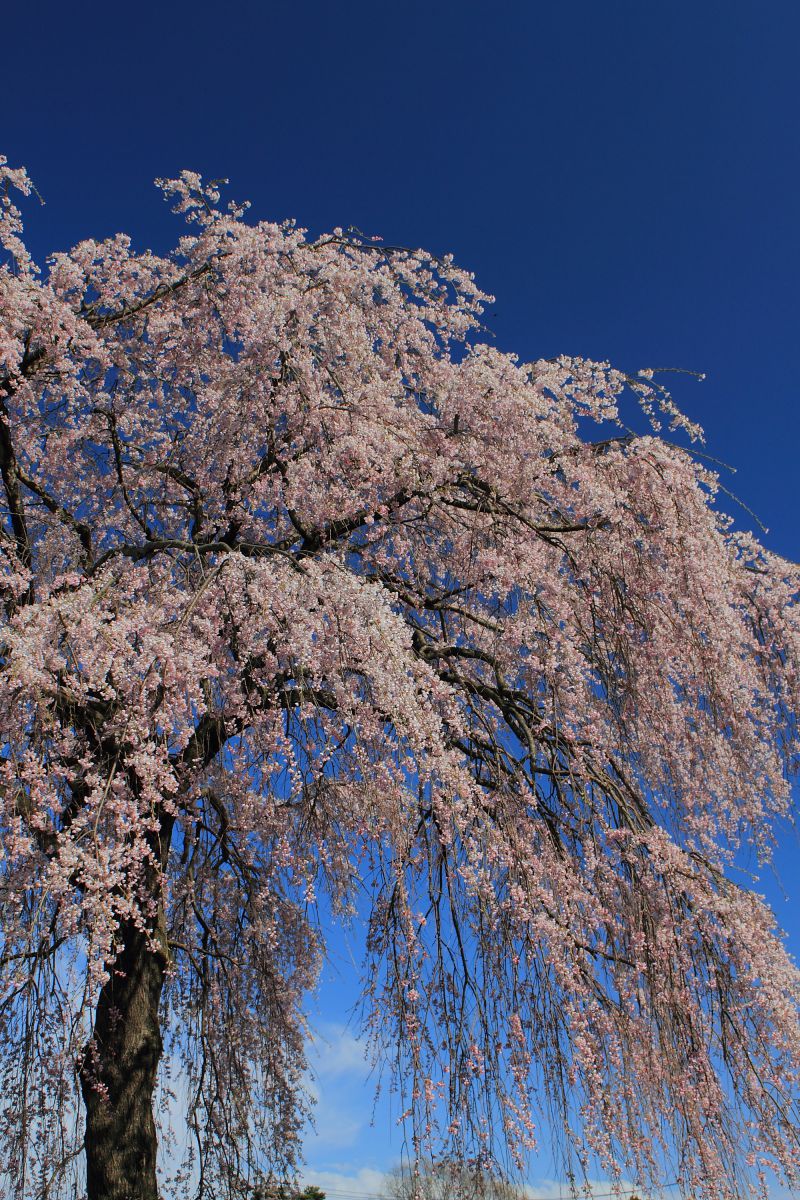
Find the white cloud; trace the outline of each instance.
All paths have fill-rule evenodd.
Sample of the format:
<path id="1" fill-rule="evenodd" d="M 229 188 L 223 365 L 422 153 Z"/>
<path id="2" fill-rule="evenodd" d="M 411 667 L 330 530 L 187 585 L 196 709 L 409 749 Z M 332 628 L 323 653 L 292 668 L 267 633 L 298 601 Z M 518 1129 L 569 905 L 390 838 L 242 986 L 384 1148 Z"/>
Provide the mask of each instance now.
<path id="1" fill-rule="evenodd" d="M 368 1121 L 354 1110 L 347 1098 L 342 1101 L 322 1095 L 318 1101 L 313 1115 L 314 1130 L 307 1135 L 305 1148 L 307 1154 L 316 1153 L 318 1149 L 333 1147 L 344 1149 L 353 1147 L 358 1141 L 366 1126 Z"/>
<path id="2" fill-rule="evenodd" d="M 309 1064 L 306 1086 L 315 1100 L 313 1127 L 306 1137 L 307 1155 L 316 1157 L 318 1150 L 328 1150 L 332 1147 L 345 1149 L 354 1147 L 364 1133 L 371 1120 L 374 1090 L 365 1043 L 357 1038 L 345 1024 L 333 1021 L 317 1022 L 307 1048 Z"/>
<path id="3" fill-rule="evenodd" d="M 375 1200 L 384 1194 L 383 1189 L 387 1173 L 373 1168 L 365 1167 L 354 1173 L 308 1169 L 302 1172 L 303 1183 L 317 1185 L 333 1200 Z"/>
<path id="4" fill-rule="evenodd" d="M 355 1037 L 345 1025 L 335 1022 L 321 1022 L 315 1028 L 309 1047 L 309 1059 L 314 1075 L 320 1079 L 337 1078 L 346 1075 L 354 1075 L 365 1081 L 369 1075 L 370 1065 L 365 1042 Z"/>

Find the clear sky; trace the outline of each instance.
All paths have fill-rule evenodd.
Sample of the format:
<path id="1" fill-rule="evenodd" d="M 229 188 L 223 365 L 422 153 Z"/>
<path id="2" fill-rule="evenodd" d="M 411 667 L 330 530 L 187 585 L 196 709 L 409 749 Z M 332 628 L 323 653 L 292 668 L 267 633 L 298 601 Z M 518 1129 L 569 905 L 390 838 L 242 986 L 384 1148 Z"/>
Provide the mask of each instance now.
<path id="1" fill-rule="evenodd" d="M 314 231 L 350 224 L 394 242 L 453 253 L 497 299 L 487 318 L 499 346 L 529 358 L 563 353 L 608 359 L 623 368 L 674 366 L 707 373 L 703 384 L 677 376 L 676 399 L 707 430 L 709 452 L 738 468 L 723 480 L 767 525 L 766 545 L 794 559 L 800 558 L 798 523 L 800 180 L 800 7 L 795 0 L 408 0 L 259 0 L 222 5 L 199 0 L 140 0 L 135 4 L 18 0 L 3 7 L 0 151 L 28 167 L 47 205 L 29 209 L 30 237 L 36 254 L 122 229 L 139 245 L 166 250 L 177 228 L 150 181 L 186 168 L 231 179 L 233 196 L 252 200 L 258 218 L 294 218 Z M 343 1031 L 354 976 L 343 941 L 318 999 L 318 1021 L 327 1038 L 318 1057 L 319 1133 L 307 1146 L 312 1169 L 342 1172 L 339 1188 L 368 1192 L 401 1143 L 387 1144 L 384 1113 L 370 1130 L 371 1097 L 358 1044 Z M 800 850 L 788 833 L 779 856 L 786 896 L 764 879 L 797 956 L 800 952 Z M 746 509 L 732 507 L 739 524 L 753 525 Z"/>

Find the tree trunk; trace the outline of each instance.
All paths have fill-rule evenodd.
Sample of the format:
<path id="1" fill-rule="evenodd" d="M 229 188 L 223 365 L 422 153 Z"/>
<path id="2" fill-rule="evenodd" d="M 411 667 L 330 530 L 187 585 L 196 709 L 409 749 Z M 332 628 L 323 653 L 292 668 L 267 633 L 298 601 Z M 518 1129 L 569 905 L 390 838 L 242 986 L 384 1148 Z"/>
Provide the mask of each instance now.
<path id="1" fill-rule="evenodd" d="M 157 1071 L 163 1047 L 159 1023 L 159 1006 L 167 961 L 166 947 L 155 950 L 148 944 L 148 936 L 131 924 L 124 924 L 119 930 L 122 949 L 112 968 L 112 975 L 100 992 L 95 1018 L 94 1034 L 86 1049 L 79 1077 L 86 1111 L 85 1145 L 88 1200 L 158 1200 L 156 1172 L 157 1137 L 152 1105 Z"/>

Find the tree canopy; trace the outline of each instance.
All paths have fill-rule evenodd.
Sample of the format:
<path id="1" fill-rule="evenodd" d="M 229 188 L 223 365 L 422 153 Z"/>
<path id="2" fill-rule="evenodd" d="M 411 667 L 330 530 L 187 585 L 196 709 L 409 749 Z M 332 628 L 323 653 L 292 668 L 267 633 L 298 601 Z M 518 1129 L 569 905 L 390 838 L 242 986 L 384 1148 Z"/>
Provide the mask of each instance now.
<path id="1" fill-rule="evenodd" d="M 27 253 L 15 190 L 30 193 L 28 176 L 0 161 L 0 471 L 4 492 L 0 537 L 0 913 L 0 1131 L 15 1196 L 67 1195 L 84 1136 L 89 1200 L 155 1199 L 156 1081 L 180 1064 L 191 1159 L 181 1176 L 207 1196 L 243 1196 L 258 1174 L 292 1175 L 304 1118 L 304 1005 L 326 947 L 314 907 L 366 922 L 365 1027 L 395 1071 L 411 1152 L 485 1161 L 501 1145 L 522 1162 L 539 1129 L 559 1131 L 573 1162 L 653 1187 L 665 1167 L 695 1196 L 727 1197 L 769 1165 L 791 1181 L 798 1170 L 799 977 L 766 903 L 738 882 L 736 851 L 746 844 L 768 859 L 775 821 L 790 814 L 800 706 L 800 572 L 733 528 L 716 506 L 716 476 L 660 430 L 662 422 L 685 442 L 700 436 L 656 379 L 573 358 L 523 362 L 491 346 L 479 321 L 486 296 L 450 259 L 384 245 L 347 230 L 313 238 L 292 224 L 257 223 L 190 172 L 160 185 L 188 223 L 172 255 L 138 252 L 124 235 L 54 254 L 42 270 Z"/>
<path id="2" fill-rule="evenodd" d="M 461 1200 L 525 1200 L 526 1193 L 523 1187 L 513 1185 L 506 1180 L 483 1169 L 476 1163 L 468 1163 L 445 1159 L 433 1162 L 425 1161 L 415 1164 L 415 1169 L 409 1170 L 400 1165 L 394 1168 L 388 1175 L 385 1187 L 386 1200 L 453 1200 L 454 1196 Z"/>

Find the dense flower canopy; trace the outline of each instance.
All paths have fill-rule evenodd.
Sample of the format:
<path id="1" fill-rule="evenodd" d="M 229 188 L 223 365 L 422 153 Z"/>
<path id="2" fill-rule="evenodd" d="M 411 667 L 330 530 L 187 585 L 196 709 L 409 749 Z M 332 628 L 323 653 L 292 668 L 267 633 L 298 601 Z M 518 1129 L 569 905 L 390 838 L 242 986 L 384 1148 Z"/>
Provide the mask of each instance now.
<path id="1" fill-rule="evenodd" d="M 695 1195 L 732 1196 L 744 1165 L 798 1171 L 799 978 L 766 903 L 737 883 L 737 848 L 750 843 L 768 858 L 774 821 L 789 814 L 800 702 L 800 572 L 731 528 L 714 506 L 715 478 L 684 449 L 659 436 L 659 421 L 697 436 L 653 378 L 571 358 L 523 363 L 481 340 L 482 292 L 449 259 L 388 247 L 343 230 L 312 240 L 292 224 L 251 223 L 190 172 L 160 184 L 189 222 L 173 256 L 135 252 L 128 237 L 83 242 L 39 269 L 27 254 L 12 189 L 29 192 L 28 177 L 1 162 L 0 279 L 1 658 L 0 873 L 0 1131 L 19 1192 L 64 1188 L 81 1135 L 76 1070 L 103 1096 L 102 1048 L 90 1040 L 99 992 L 118 967 L 126 931 L 140 930 L 167 965 L 161 1009 L 169 1063 L 180 1062 L 197 1171 L 235 1191 L 252 1167 L 290 1165 L 303 1115 L 303 1004 L 325 949 L 313 908 L 367 919 L 366 1026 L 394 1063 L 413 1151 L 429 1154 L 441 1133 L 454 1155 L 484 1158 L 499 1144 L 522 1157 L 547 1113 L 578 1161 L 652 1185 L 667 1168 Z M 620 404 L 645 409 L 647 432 L 625 432 Z"/>

